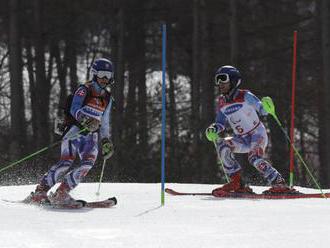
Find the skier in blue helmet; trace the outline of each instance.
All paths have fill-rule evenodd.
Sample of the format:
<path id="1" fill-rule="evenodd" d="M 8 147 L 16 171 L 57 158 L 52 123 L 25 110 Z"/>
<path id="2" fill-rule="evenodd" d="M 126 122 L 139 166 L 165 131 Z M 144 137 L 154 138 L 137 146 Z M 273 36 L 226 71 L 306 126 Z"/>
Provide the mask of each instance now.
<path id="1" fill-rule="evenodd" d="M 35 190 L 25 200 L 25 202 L 36 204 L 46 203 L 70 205 L 81 204 L 73 199 L 69 193 L 73 189 L 77 186 L 86 175 L 95 163 L 99 150 L 99 137 L 102 157 L 106 159 L 110 158 L 114 152 L 110 129 L 111 112 L 111 108 L 113 100 L 111 93 L 111 89 L 114 83 L 114 72 L 112 62 L 104 58 L 100 58 L 95 60 L 91 67 L 92 80 L 80 85 L 73 95 L 72 101 L 69 108 L 69 114 L 72 120 L 66 126 L 66 130 L 62 139 L 60 160 L 54 165 L 50 169 L 41 179 Z M 55 193 L 47 194 L 48 192 L 57 182 L 61 182 Z M 80 161 L 80 166 L 76 168 L 71 167 L 78 154 Z M 82 129 L 87 131 L 78 136 Z M 64 174 L 64 180 L 61 179 Z"/>
<path id="2" fill-rule="evenodd" d="M 224 166 L 224 172 L 229 176 L 230 181 L 226 184 L 213 190 L 212 194 L 215 196 L 224 196 L 229 192 L 243 192 L 252 193 L 252 190 L 241 181 L 241 172 L 242 168 L 234 156 L 235 153 L 247 153 L 249 163 L 255 167 L 268 182 L 272 187 L 264 192 L 270 194 L 291 193 L 295 193 L 295 190 L 289 188 L 280 173 L 266 160 L 264 155 L 268 140 L 266 129 L 258 116 L 267 116 L 267 112 L 263 108 L 261 101 L 253 94 L 248 90 L 238 89 L 241 85 L 242 78 L 239 70 L 228 64 L 217 69 L 215 76 L 215 85 L 218 86 L 221 94 L 218 99 L 218 105 L 215 123 L 211 124 L 206 130 L 206 136 L 209 141 L 215 142 L 218 154 L 222 161 Z M 221 138 L 219 136 L 231 128 L 234 134 L 229 137 Z"/>
<path id="3" fill-rule="evenodd" d="M 93 77 L 92 80 L 98 83 L 100 87 L 110 93 L 111 89 L 111 87 L 114 83 L 114 72 L 112 62 L 109 60 L 104 58 L 100 58 L 100 59 L 95 60 L 91 67 L 91 73 Z"/>
<path id="4" fill-rule="evenodd" d="M 215 84 L 219 86 L 221 91 L 222 86 L 223 87 L 228 87 L 229 84 L 229 88 L 224 95 L 228 100 L 231 100 L 241 84 L 241 75 L 239 71 L 234 67 L 232 66 L 226 65 L 217 69 L 216 73 L 215 74 Z"/>

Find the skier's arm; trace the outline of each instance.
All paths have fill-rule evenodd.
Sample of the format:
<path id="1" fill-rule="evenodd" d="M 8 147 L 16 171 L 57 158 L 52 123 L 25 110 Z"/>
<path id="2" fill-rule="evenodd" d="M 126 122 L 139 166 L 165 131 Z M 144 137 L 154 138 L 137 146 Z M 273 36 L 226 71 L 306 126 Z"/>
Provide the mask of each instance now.
<path id="1" fill-rule="evenodd" d="M 247 91 L 244 96 L 245 100 L 249 105 L 253 106 L 256 111 L 257 111 L 260 116 L 267 116 L 268 114 L 264 109 L 260 100 L 253 94 L 249 91 Z"/>
<path id="2" fill-rule="evenodd" d="M 103 158 L 106 159 L 110 158 L 113 154 L 114 152 L 114 148 L 113 144 L 111 140 L 111 130 L 110 126 L 111 122 L 111 110 L 113 102 L 113 98 L 110 98 L 110 102 L 109 102 L 105 111 L 101 119 L 100 137 L 101 139 L 101 150 Z"/>
<path id="3" fill-rule="evenodd" d="M 218 114 L 217 112 L 215 123 L 214 123 L 217 128 L 217 132 L 219 133 L 224 131 L 226 128 L 226 123 L 227 119 L 225 115 L 221 112 L 223 111 L 218 111 Z"/>
<path id="4" fill-rule="evenodd" d="M 111 108 L 113 103 L 113 99 L 111 98 L 108 105 L 107 106 L 101 119 L 100 137 L 101 139 L 106 138 L 110 139 L 111 137 L 111 131 L 110 127 L 111 123 Z"/>
<path id="5" fill-rule="evenodd" d="M 83 106 L 84 101 L 87 95 L 87 89 L 85 86 L 81 86 L 75 91 L 72 102 L 70 109 L 70 112 L 73 117 L 77 120 L 78 120 L 78 115 L 79 111 Z"/>
<path id="6" fill-rule="evenodd" d="M 208 140 L 212 142 L 214 142 L 218 140 L 220 136 L 220 133 L 224 131 L 225 129 L 226 117 L 220 110 L 217 114 L 216 118 L 216 122 L 212 124 L 206 129 L 205 134 Z"/>
<path id="7" fill-rule="evenodd" d="M 73 97 L 70 109 L 70 113 L 78 122 L 81 126 L 81 128 L 84 128 L 89 131 L 92 132 L 96 131 L 99 127 L 100 122 L 97 118 L 93 112 L 89 112 L 84 109 L 83 103 L 88 94 L 88 90 L 85 86 L 81 85 L 76 91 Z"/>

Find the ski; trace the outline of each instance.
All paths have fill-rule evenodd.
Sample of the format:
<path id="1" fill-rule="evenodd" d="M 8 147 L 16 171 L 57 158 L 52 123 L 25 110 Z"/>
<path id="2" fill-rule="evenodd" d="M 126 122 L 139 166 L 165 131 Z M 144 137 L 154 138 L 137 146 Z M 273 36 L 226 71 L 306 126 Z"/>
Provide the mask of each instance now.
<path id="1" fill-rule="evenodd" d="M 117 201 L 116 197 L 112 197 L 102 201 L 86 202 L 85 203 L 84 207 L 87 208 L 110 208 L 116 205 L 117 205 Z"/>
<path id="2" fill-rule="evenodd" d="M 299 193 L 291 193 L 287 194 L 283 193 L 279 194 L 271 194 L 243 193 L 239 193 L 231 192 L 227 195 L 218 197 L 216 198 L 227 198 L 246 199 L 292 199 L 321 198 L 328 198 L 330 197 L 330 193 L 325 193 L 324 195 L 320 193 L 313 193 L 309 194 Z"/>
<path id="3" fill-rule="evenodd" d="M 176 195 L 191 196 L 212 196 L 212 193 L 195 193 L 179 192 L 169 188 L 165 188 L 165 192 L 171 195 Z"/>
<path id="4" fill-rule="evenodd" d="M 99 201 L 94 201 L 90 202 L 83 200 L 76 200 L 74 204 L 52 204 L 49 202 L 47 202 L 39 204 L 34 204 L 25 202 L 21 200 L 22 201 L 14 201 L 2 199 L 2 201 L 8 202 L 11 203 L 18 203 L 48 208 L 63 209 L 73 209 L 92 208 L 110 208 L 116 205 L 117 201 L 116 197 L 112 197 L 105 200 Z"/>
<path id="5" fill-rule="evenodd" d="M 223 196 L 217 197 L 215 198 L 222 198 L 243 199 L 293 199 L 314 198 L 330 198 L 330 193 L 323 193 L 325 194 L 317 193 L 301 193 L 281 194 L 269 194 L 245 193 L 241 193 L 229 192 L 229 193 Z M 172 189 L 167 188 L 166 187 L 165 192 L 171 195 L 178 196 L 178 195 L 185 196 L 213 196 L 212 193 L 197 193 L 179 192 Z"/>

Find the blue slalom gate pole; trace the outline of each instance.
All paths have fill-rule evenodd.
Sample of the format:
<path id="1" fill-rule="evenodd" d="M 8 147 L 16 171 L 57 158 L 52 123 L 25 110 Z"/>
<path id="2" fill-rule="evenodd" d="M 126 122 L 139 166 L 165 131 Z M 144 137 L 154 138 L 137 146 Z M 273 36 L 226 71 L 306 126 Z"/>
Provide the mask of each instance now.
<path id="1" fill-rule="evenodd" d="M 162 27 L 162 121 L 161 142 L 161 205 L 164 206 L 165 202 L 165 149 L 165 144 L 166 136 L 165 138 L 166 122 L 166 24 L 163 24 Z"/>

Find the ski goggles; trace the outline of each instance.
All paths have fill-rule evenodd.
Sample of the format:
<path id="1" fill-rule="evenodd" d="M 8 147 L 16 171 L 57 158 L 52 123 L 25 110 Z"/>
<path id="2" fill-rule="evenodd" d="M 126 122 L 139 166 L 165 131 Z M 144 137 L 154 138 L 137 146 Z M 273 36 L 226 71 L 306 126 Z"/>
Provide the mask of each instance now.
<path id="1" fill-rule="evenodd" d="M 97 77 L 100 78 L 105 78 L 109 80 L 113 78 L 113 72 L 107 71 L 97 71 L 96 74 Z"/>
<path id="2" fill-rule="evenodd" d="M 223 73 L 219 74 L 218 73 L 215 77 L 215 84 L 218 85 L 228 83 L 230 82 L 230 79 L 229 74 Z"/>

